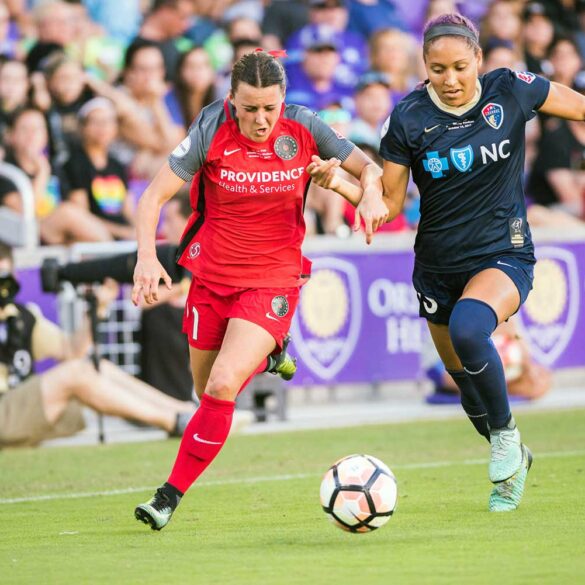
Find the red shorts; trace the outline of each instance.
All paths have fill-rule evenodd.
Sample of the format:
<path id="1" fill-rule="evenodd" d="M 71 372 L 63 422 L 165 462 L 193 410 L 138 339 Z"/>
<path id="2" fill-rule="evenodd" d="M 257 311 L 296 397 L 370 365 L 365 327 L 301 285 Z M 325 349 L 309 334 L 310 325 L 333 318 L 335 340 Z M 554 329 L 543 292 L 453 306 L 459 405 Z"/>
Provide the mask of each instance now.
<path id="1" fill-rule="evenodd" d="M 222 344 L 229 318 L 240 318 L 257 324 L 273 336 L 279 348 L 282 348 L 283 339 L 289 331 L 293 315 L 299 300 L 299 288 L 259 288 L 255 289 L 234 287 L 201 282 L 193 278 L 186 303 L 183 319 L 183 331 L 187 336 L 190 347 L 205 350 L 219 350 Z"/>

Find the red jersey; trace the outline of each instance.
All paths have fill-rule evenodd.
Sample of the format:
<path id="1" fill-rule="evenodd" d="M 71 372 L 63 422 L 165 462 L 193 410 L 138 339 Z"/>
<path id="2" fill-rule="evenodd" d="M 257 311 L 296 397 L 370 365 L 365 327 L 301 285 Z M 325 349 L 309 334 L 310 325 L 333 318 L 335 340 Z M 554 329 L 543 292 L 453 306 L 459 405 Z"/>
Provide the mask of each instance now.
<path id="1" fill-rule="evenodd" d="M 215 283 L 248 288 L 298 286 L 303 270 L 301 247 L 305 232 L 303 212 L 310 176 L 305 169 L 315 154 L 325 159 L 336 157 L 344 162 L 355 146 L 337 134 L 308 109 L 298 106 L 283 106 L 280 117 L 267 141 L 259 143 L 247 139 L 239 130 L 230 103 L 218 101 L 205 108 L 191 127 L 187 137 L 169 156 L 170 167 L 182 180 L 191 181 L 191 204 L 194 211 L 184 232 L 179 250 L 179 262 L 201 280 Z"/>

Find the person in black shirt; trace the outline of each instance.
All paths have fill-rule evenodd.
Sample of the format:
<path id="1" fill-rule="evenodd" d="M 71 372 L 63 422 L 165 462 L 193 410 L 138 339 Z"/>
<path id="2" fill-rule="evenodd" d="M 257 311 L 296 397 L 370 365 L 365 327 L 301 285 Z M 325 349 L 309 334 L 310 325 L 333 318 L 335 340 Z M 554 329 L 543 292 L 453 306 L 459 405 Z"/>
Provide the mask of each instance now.
<path id="1" fill-rule="evenodd" d="M 109 147 L 116 137 L 118 130 L 116 112 L 112 103 L 105 98 L 95 98 L 84 104 L 79 113 L 82 147 L 77 151 L 73 152 L 64 167 L 69 189 L 66 199 L 88 210 L 95 216 L 99 218 L 112 237 L 119 239 L 133 239 L 135 235 L 133 225 L 133 201 L 127 189 L 127 175 L 123 166 L 109 151 Z"/>

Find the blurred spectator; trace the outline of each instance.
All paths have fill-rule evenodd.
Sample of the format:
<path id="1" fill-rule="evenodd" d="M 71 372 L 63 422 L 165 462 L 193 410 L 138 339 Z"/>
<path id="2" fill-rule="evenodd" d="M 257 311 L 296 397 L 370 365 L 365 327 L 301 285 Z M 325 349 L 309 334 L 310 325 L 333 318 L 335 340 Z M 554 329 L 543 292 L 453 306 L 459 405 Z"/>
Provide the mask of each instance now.
<path id="1" fill-rule="evenodd" d="M 289 102 L 305 106 L 315 111 L 321 110 L 332 104 L 338 103 L 348 109 L 353 107 L 352 100 L 353 91 L 350 87 L 342 85 L 335 78 L 336 69 L 341 60 L 339 52 L 340 40 L 336 31 L 325 25 L 320 25 L 309 30 L 309 34 L 303 36 L 304 57 L 301 64 L 293 67 L 288 71 L 289 79 L 289 87 L 287 91 L 287 98 Z"/>
<path id="2" fill-rule="evenodd" d="M 308 235 L 335 235 L 343 238 L 351 236 L 351 231 L 344 219 L 345 205 L 345 200 L 331 190 L 319 186 L 312 181 L 307 192 L 305 212 L 305 219 Z M 331 104 L 318 112 L 319 117 L 332 128 L 341 135 L 348 136 L 351 114 L 338 104 Z M 338 168 L 337 172 L 348 180 L 351 175 Z"/>
<path id="3" fill-rule="evenodd" d="M 72 152 L 64 170 L 69 191 L 65 199 L 88 211 L 98 218 L 113 238 L 129 240 L 135 238 L 135 231 L 133 225 L 134 209 L 133 200 L 127 190 L 128 181 L 124 166 L 108 151 L 118 132 L 116 111 L 112 103 L 104 97 L 98 97 L 87 102 L 79 111 L 81 138 L 80 148 Z"/>
<path id="4" fill-rule="evenodd" d="M 154 171 L 171 150 L 181 141 L 185 133 L 182 126 L 174 124 L 164 101 L 167 90 L 164 78 L 164 64 L 162 54 L 158 44 L 148 41 L 142 41 L 141 43 L 135 42 L 129 47 L 126 54 L 122 90 L 134 101 L 134 118 L 140 119 L 140 128 L 138 132 L 135 124 L 129 125 L 125 120 L 120 129 L 121 138 L 114 146 L 114 152 L 123 164 L 130 166 L 132 176 L 143 179 L 151 178 Z M 105 97 L 111 96 L 105 93 Z"/>
<path id="5" fill-rule="evenodd" d="M 349 12 L 349 19 L 348 30 L 352 31 L 367 39 L 376 31 L 383 28 L 396 28 L 406 31 L 408 28 L 397 6 L 400 0 L 346 0 Z"/>
<path id="6" fill-rule="evenodd" d="M 231 73 L 233 65 L 243 56 L 254 51 L 261 45 L 261 39 L 242 39 L 237 41 L 232 45 L 233 55 L 229 68 L 218 74 L 215 84 L 216 94 L 217 97 L 223 99 L 228 95 L 231 89 Z"/>
<path id="7" fill-rule="evenodd" d="M 393 103 L 397 103 L 400 99 L 413 90 L 419 80 L 415 73 L 415 65 L 417 53 L 421 53 L 413 36 L 397 29 L 384 28 L 377 31 L 370 37 L 370 51 L 371 69 L 386 74 L 390 83 Z"/>
<path id="8" fill-rule="evenodd" d="M 163 392 L 180 400 L 191 400 L 193 395 L 193 381 L 189 366 L 189 353 L 187 339 L 182 331 L 185 302 L 190 283 L 190 279 L 187 274 L 181 283 L 173 285 L 171 290 L 163 289 L 159 292 L 159 300 L 156 304 L 144 306 L 141 316 L 140 341 L 141 347 L 140 363 L 141 379 Z M 186 186 L 166 204 L 163 211 L 160 233 L 169 245 L 178 246 L 188 219 L 192 212 L 189 195 L 189 190 Z"/>
<path id="9" fill-rule="evenodd" d="M 582 123 L 577 121 L 559 120 L 555 119 L 547 119 L 544 125 L 538 152 L 528 184 L 528 194 L 535 203 L 550 208 L 563 211 L 577 218 L 585 219 L 585 129 Z M 585 94 L 585 70 L 575 77 L 573 88 Z"/>
<path id="10" fill-rule="evenodd" d="M 174 87 L 165 95 L 165 103 L 174 123 L 187 129 L 195 119 L 202 109 L 216 99 L 216 75 L 207 52 L 201 47 L 194 47 L 180 56 Z"/>
<path id="11" fill-rule="evenodd" d="M 482 20 L 480 39 L 482 47 L 486 47 L 491 41 L 496 40 L 513 43 L 516 50 L 519 50 L 521 46 L 521 34 L 522 30 L 521 11 L 521 3 L 509 0 L 494 0 L 489 6 Z"/>
<path id="12" fill-rule="evenodd" d="M 552 376 L 550 371 L 545 367 L 532 359 L 529 347 L 519 334 L 515 319 L 511 319 L 499 325 L 493 335 L 493 341 L 502 360 L 508 389 L 511 400 L 533 400 L 541 397 L 551 389 L 552 383 Z M 445 368 L 429 339 L 424 345 L 421 360 L 425 375 L 433 384 L 433 392 L 427 398 L 427 402 L 433 404 L 448 404 L 459 403 L 459 391 L 455 383 Z"/>
<path id="13" fill-rule="evenodd" d="M 562 35 L 573 35 L 579 28 L 579 21 L 577 15 L 577 7 L 582 0 L 538 0 L 544 5 L 546 13 L 549 15 L 555 26 L 555 33 Z"/>
<path id="14" fill-rule="evenodd" d="M 51 245 L 67 244 L 78 241 L 109 241 L 111 237 L 105 228 L 88 212 L 69 202 L 61 202 L 64 185 L 62 174 L 59 169 L 53 169 L 46 155 L 48 148 L 48 134 L 46 122 L 42 112 L 32 107 L 26 107 L 15 112 L 11 119 L 7 137 L 8 152 L 4 161 L 21 169 L 30 178 L 35 200 L 35 209 L 38 220 L 42 242 Z M 15 186 L 8 181 L 4 186 L 4 192 L 0 192 L 3 204 L 17 212 L 22 212 L 22 202 Z"/>
<path id="15" fill-rule="evenodd" d="M 524 69 L 523 63 L 520 59 L 517 51 L 512 43 L 508 41 L 499 41 L 494 39 L 484 50 L 483 55 L 483 61 L 480 73 L 484 74 L 499 68 L 508 68 L 514 70 L 519 70 Z"/>
<path id="16" fill-rule="evenodd" d="M 51 142 L 52 156 L 55 162 L 60 165 L 64 164 L 71 152 L 79 146 L 79 122 L 78 113 L 83 104 L 93 97 L 93 92 L 86 86 L 84 72 L 80 64 L 63 53 L 57 53 L 50 56 L 46 61 L 43 69 L 48 93 L 48 102 L 45 107 L 49 128 Z M 43 91 L 37 83 L 37 92 Z"/>
<path id="17" fill-rule="evenodd" d="M 349 127 L 349 138 L 354 142 L 367 142 L 377 150 L 380 143 L 380 132 L 385 121 L 388 117 L 392 108 L 392 99 L 390 93 L 390 82 L 388 76 L 381 72 L 371 71 L 361 76 L 357 84 L 354 98 L 355 106 L 355 117 Z M 363 135 L 367 140 L 359 139 Z M 373 139 L 367 139 L 371 135 Z"/>
<path id="18" fill-rule="evenodd" d="M 349 14 L 344 0 L 309 0 L 309 24 L 291 35 L 286 44 L 286 48 L 289 56 L 286 64 L 289 69 L 304 59 L 304 53 L 315 37 L 320 36 L 318 31 L 328 27 L 335 32 L 340 59 L 335 74 L 335 79 L 339 84 L 354 86 L 359 75 L 367 69 L 368 54 L 365 38 L 361 35 L 347 30 Z"/>
<path id="19" fill-rule="evenodd" d="M 26 67 L 22 62 L 12 59 L 10 59 L 0 64 L 0 144 L 5 145 L 5 134 L 11 116 L 14 112 L 28 103 L 28 96 L 30 88 Z"/>
<path id="20" fill-rule="evenodd" d="M 301 0 L 271 0 L 266 6 L 262 23 L 263 41 L 263 47 L 267 50 L 280 49 L 287 45 L 290 36 L 308 23 L 308 8 L 305 2 Z"/>
<path id="21" fill-rule="evenodd" d="M 7 57 L 13 57 L 15 53 L 15 43 L 13 39 L 11 39 L 10 32 L 10 13 L 8 8 L 4 1 L 0 0 L 0 55 Z"/>
<path id="22" fill-rule="evenodd" d="M 127 45 L 131 40 L 138 33 L 140 22 L 142 18 L 140 7 L 141 0 L 83 0 L 83 4 L 86 6 L 92 20 L 100 25 L 107 31 L 107 35 Z"/>
<path id="23" fill-rule="evenodd" d="M 133 40 L 131 46 L 136 43 L 140 44 L 146 40 L 156 43 L 159 47 L 164 58 L 165 79 L 170 80 L 174 78 L 180 53 L 177 42 L 190 27 L 194 8 L 192 0 L 153 0 L 151 9 L 145 18 L 140 28 L 138 36 Z"/>
<path id="24" fill-rule="evenodd" d="M 576 75 L 581 69 L 583 64 L 581 58 L 578 47 L 575 41 L 572 37 L 558 36 L 549 47 L 548 58 L 551 64 L 552 70 L 549 76 L 551 80 L 571 87 Z"/>
<path id="25" fill-rule="evenodd" d="M 550 73 L 550 68 L 546 61 L 549 47 L 553 40 L 554 36 L 554 27 L 552 22 L 546 13 L 544 6 L 538 2 L 531 2 L 526 5 L 523 18 L 524 22 L 522 31 L 524 48 L 524 58 L 527 70 L 537 74 L 546 74 Z"/>
<path id="26" fill-rule="evenodd" d="M 0 286 L 2 290 L 0 309 L 0 328 L 3 340 L 0 356 L 0 448 L 11 446 L 34 446 L 47 439 L 72 435 L 86 427 L 81 406 L 85 405 L 100 413 L 127 418 L 164 429 L 173 436 L 180 436 L 194 410 L 193 403 L 173 399 L 138 381 L 110 362 L 101 360 L 99 373 L 85 356 L 91 343 L 87 322 L 71 338 L 32 307 L 28 307 L 15 300 L 20 285 L 13 274 L 13 262 L 10 248 L 0 242 Z M 118 293 L 115 284 L 107 284 L 96 291 L 99 312 L 104 312 Z M 60 363 L 41 374 L 34 375 L 34 362 L 47 358 L 57 359 Z"/>
<path id="27" fill-rule="evenodd" d="M 232 19 L 226 24 L 226 31 L 228 39 L 231 44 L 244 39 L 261 39 L 262 34 L 259 22 L 253 18 L 245 16 L 239 16 Z"/>
<path id="28" fill-rule="evenodd" d="M 37 29 L 37 40 L 28 53 L 26 58 L 26 62 L 29 72 L 37 71 L 42 69 L 47 58 L 55 52 L 62 52 L 72 44 L 75 38 L 75 25 L 71 6 L 67 3 L 60 0 L 49 0 L 38 5 L 34 12 L 34 17 Z"/>

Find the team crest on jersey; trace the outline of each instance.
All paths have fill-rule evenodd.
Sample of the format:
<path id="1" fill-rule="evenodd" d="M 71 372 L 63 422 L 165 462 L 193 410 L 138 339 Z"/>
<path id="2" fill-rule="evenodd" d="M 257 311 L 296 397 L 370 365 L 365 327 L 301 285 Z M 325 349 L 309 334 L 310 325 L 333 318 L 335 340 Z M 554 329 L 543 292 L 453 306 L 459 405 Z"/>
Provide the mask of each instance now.
<path id="1" fill-rule="evenodd" d="M 531 84 L 535 79 L 536 75 L 530 72 L 515 72 L 516 77 L 527 84 Z"/>
<path id="2" fill-rule="evenodd" d="M 191 245 L 189 249 L 189 257 L 190 259 L 194 259 L 198 257 L 200 253 L 200 249 L 201 247 L 199 242 L 196 242 Z"/>
<path id="3" fill-rule="evenodd" d="M 450 158 L 454 166 L 458 171 L 462 172 L 466 172 L 471 170 L 474 159 L 474 153 L 471 145 L 468 145 L 462 148 L 450 148 Z"/>
<path id="4" fill-rule="evenodd" d="M 278 295 L 273 298 L 271 302 L 271 306 L 273 313 L 279 317 L 284 317 L 288 313 L 289 309 L 289 305 L 288 301 L 284 295 Z"/>
<path id="5" fill-rule="evenodd" d="M 500 128 L 503 122 L 504 118 L 504 111 L 501 105 L 494 103 L 488 103 L 482 110 L 482 114 L 484 119 L 490 126 L 496 130 Z"/>
<path id="6" fill-rule="evenodd" d="M 291 160 L 297 155 L 298 151 L 298 145 L 295 139 L 291 136 L 287 135 L 284 135 L 277 138 L 274 144 L 274 150 L 278 157 L 284 160 Z"/>

